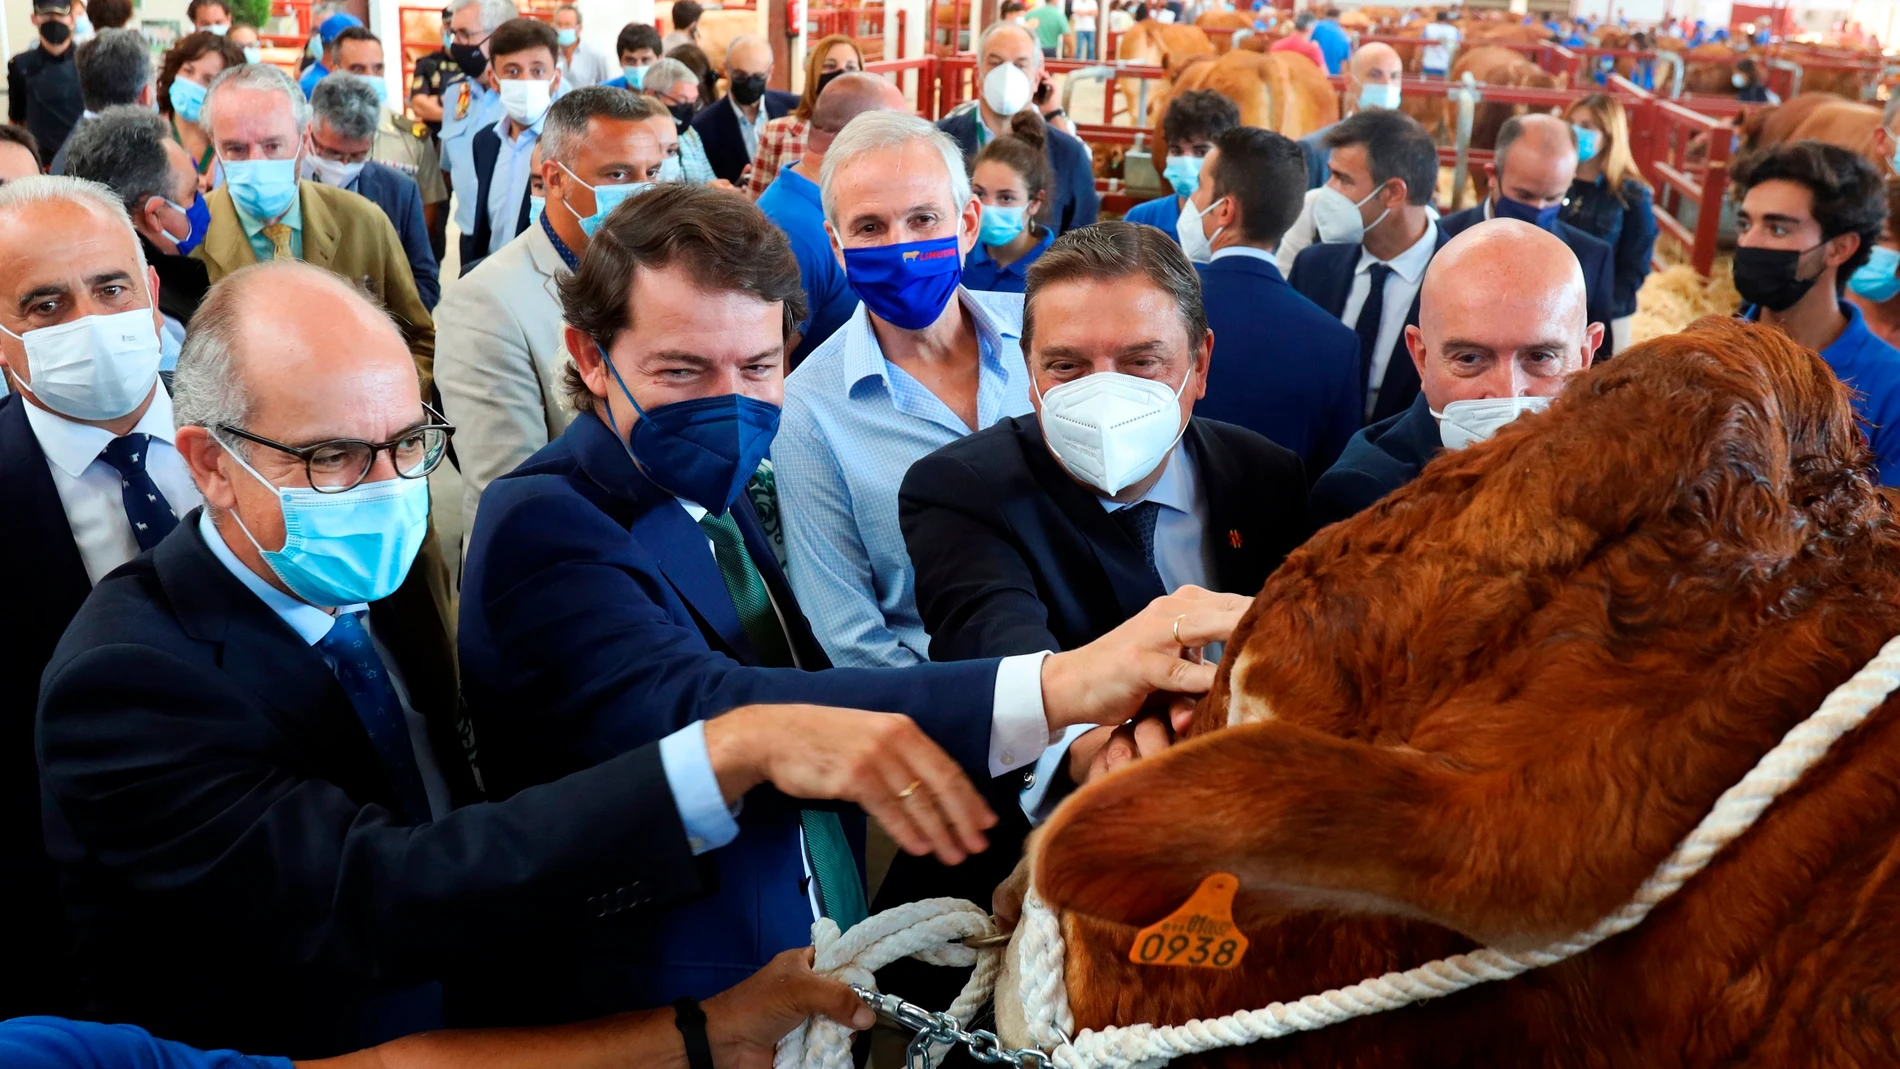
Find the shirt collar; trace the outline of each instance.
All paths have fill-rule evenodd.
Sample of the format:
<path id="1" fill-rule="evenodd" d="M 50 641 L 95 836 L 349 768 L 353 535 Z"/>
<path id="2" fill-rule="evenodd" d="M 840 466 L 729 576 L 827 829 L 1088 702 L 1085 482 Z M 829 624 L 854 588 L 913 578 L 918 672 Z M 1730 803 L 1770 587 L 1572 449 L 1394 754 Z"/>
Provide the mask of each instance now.
<path id="1" fill-rule="evenodd" d="M 1167 465 L 1160 477 L 1143 497 L 1134 502 L 1123 504 L 1098 495 L 1097 500 L 1110 514 L 1144 502 L 1151 502 L 1184 514 L 1192 515 L 1194 506 L 1195 476 L 1184 437 L 1177 442 L 1168 457 Z"/>
<path id="2" fill-rule="evenodd" d="M 822 197 L 820 187 L 793 169 L 802 162 L 802 158 L 785 161 L 780 167 L 776 180 L 785 182 L 789 192 L 797 195 L 822 211 Z"/>
<path id="3" fill-rule="evenodd" d="M 579 258 L 564 242 L 552 226 L 548 214 L 544 209 L 539 218 L 539 222 L 544 232 L 551 242 L 557 254 L 570 272 L 578 272 Z"/>
<path id="4" fill-rule="evenodd" d="M 25 404 L 24 410 L 30 426 L 44 453 L 53 464 L 70 477 L 77 479 L 117 436 L 102 427 L 73 421 L 32 404 Z M 131 433 L 142 433 L 170 444 L 174 441 L 173 408 L 168 393 L 155 382 L 155 391 L 145 413 L 133 428 Z"/>
<path id="5" fill-rule="evenodd" d="M 1210 262 L 1231 257 L 1248 257 L 1277 265 L 1277 259 L 1274 253 L 1254 247 L 1245 245 L 1234 245 L 1215 251 L 1212 255 Z"/>
<path id="6" fill-rule="evenodd" d="M 326 636 L 336 621 L 331 613 L 302 601 L 270 585 L 235 556 L 212 520 L 210 508 L 200 510 L 199 532 L 211 552 L 227 570 L 309 645 L 314 646 Z M 367 609 L 367 603 L 337 607 L 337 613 L 355 613 Z"/>
<path id="7" fill-rule="evenodd" d="M 1437 223 L 1428 219 L 1428 224 L 1420 238 L 1410 247 L 1385 263 L 1409 285 L 1418 282 L 1436 249 L 1437 233 Z M 1365 273 L 1374 262 L 1381 262 L 1362 246 L 1362 254 L 1356 268 L 1356 273 Z"/>
<path id="8" fill-rule="evenodd" d="M 997 268 L 1002 274 L 1025 278 L 1028 269 L 1042 253 L 1052 244 L 1055 235 L 1052 228 L 1044 227 L 1041 238 L 1029 251 L 1006 267 Z M 973 263 L 993 263 L 994 259 L 984 244 L 979 241 L 973 250 Z"/>
<path id="9" fill-rule="evenodd" d="M 846 329 L 850 330 L 843 352 L 847 373 L 847 390 L 873 377 L 877 378 L 889 389 L 888 365 L 871 324 L 867 306 L 861 302 Z M 1020 331 L 1006 329 L 988 314 L 982 303 L 960 284 L 956 291 L 957 298 L 970 314 L 979 342 L 979 358 L 983 370 L 999 376 L 1007 383 L 1016 370 L 1005 365 L 1000 356 L 1003 338 L 1020 339 Z"/>
<path id="10" fill-rule="evenodd" d="M 232 202 L 247 237 L 256 237 L 270 221 L 256 219 L 247 212 L 234 197 Z M 276 221 L 288 226 L 294 231 L 301 229 L 301 182 L 299 182 L 299 192 L 283 216 Z"/>

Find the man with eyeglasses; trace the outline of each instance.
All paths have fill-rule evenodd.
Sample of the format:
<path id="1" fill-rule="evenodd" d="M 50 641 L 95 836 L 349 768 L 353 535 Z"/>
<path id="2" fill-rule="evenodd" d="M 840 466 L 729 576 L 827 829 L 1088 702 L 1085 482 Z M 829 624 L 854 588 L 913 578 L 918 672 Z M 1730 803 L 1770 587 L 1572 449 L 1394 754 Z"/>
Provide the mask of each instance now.
<path id="1" fill-rule="evenodd" d="M 305 180 L 354 192 L 379 207 L 396 230 L 423 306 L 433 312 L 440 296 L 439 269 L 429 236 L 422 195 L 415 178 L 372 158 L 383 108 L 371 81 L 380 86 L 380 81 L 339 70 L 316 84 L 311 96 L 312 121 L 305 132 L 306 146 L 300 164 L 300 176 Z"/>
<path id="2" fill-rule="evenodd" d="M 861 759 L 866 738 L 896 738 L 905 767 L 925 766 L 932 789 L 977 809 L 976 790 L 913 724 L 880 714 L 806 707 L 735 709 L 734 722 L 694 726 L 592 768 L 497 802 L 481 802 L 474 740 L 459 712 L 457 672 L 429 553 L 427 474 L 441 462 L 453 429 L 423 403 L 418 376 L 390 317 L 336 276 L 292 261 L 240 270 L 213 287 L 194 322 L 175 379 L 176 451 L 205 500 L 153 548 L 99 584 L 62 639 L 45 674 L 38 735 L 49 851 L 60 867 L 91 1012 L 184 1042 L 318 1059 L 446 1024 L 498 1025 L 454 1000 L 456 983 L 481 984 L 491 971 L 536 976 L 542 956 L 597 946 L 636 917 L 706 892 L 700 863 L 749 789 L 768 782 L 792 796 L 857 800 L 897 771 Z M 710 1000 L 705 1028 L 719 1035 L 758 1011 Z M 47 319 L 59 319 L 72 300 L 42 297 Z M 834 771 L 866 765 L 863 785 Z M 769 1058 L 769 1039 L 744 1057 Z"/>
<path id="3" fill-rule="evenodd" d="M 441 163 L 455 197 L 452 219 L 463 235 L 474 232 L 480 172 L 473 156 L 474 135 L 498 122 L 505 113 L 499 92 L 488 89 L 483 77 L 490 63 L 489 38 L 499 26 L 520 14 L 512 0 L 452 0 L 447 9 L 448 50 L 460 72 L 460 79 L 449 84 L 440 96 L 439 139 Z"/>

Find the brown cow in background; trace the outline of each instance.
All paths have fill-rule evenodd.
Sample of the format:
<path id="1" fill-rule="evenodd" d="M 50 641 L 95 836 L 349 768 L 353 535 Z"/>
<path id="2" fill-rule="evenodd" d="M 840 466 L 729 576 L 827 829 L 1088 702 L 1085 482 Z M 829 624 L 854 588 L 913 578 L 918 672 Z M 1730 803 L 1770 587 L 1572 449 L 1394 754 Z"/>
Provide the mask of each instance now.
<path id="1" fill-rule="evenodd" d="M 1450 81 L 1457 83 L 1467 71 L 1482 85 L 1509 87 L 1555 89 L 1567 85 L 1567 76 L 1551 74 L 1516 50 L 1495 46 L 1479 46 L 1458 54 L 1449 73 Z M 1526 106 L 1481 101 L 1474 110 L 1470 144 L 1473 149 L 1490 150 L 1495 148 L 1498 134 L 1505 121 L 1528 110 Z M 1447 98 L 1436 103 L 1442 111 L 1445 131 L 1456 132 L 1457 106 Z M 1487 196 L 1488 181 L 1481 168 L 1473 168 L 1470 177 L 1480 201 Z"/>
<path id="2" fill-rule="evenodd" d="M 1884 172 L 1889 167 L 1875 138 L 1882 125 L 1883 111 L 1877 106 L 1844 99 L 1834 93 L 1804 93 L 1783 105 L 1763 108 L 1756 112 L 1742 116 L 1740 123 L 1742 145 L 1745 150 L 1764 148 L 1785 142 L 1811 139 L 1838 146 L 1860 154 Z"/>
<path id="3" fill-rule="evenodd" d="M 1879 489 L 1846 389 L 1818 357 L 1770 329 L 1714 317 L 1626 352 L 1577 378 L 1546 413 L 1525 416 L 1488 441 L 1432 461 L 1418 479 L 1358 516 L 1323 530 L 1273 574 L 1229 644 L 1219 678 L 1183 744 L 1077 791 L 1041 832 L 1031 861 L 1040 894 L 1063 915 L 1067 991 L 1078 1029 L 1147 1022 L 1171 1025 L 1314 994 L 1482 944 L 1520 950 L 1588 929 L 1619 906 L 1757 760 L 1900 630 L 1900 497 Z M 1202 1064 L 1273 1066 L 1867 1066 L 1900 1064 L 1900 699 L 1890 699 L 1705 869 L 1636 928 L 1563 963 L 1433 1001 L 1201 1060 Z M 1171 912 L 1216 871 L 1240 878 L 1233 919 L 1252 944 L 1234 970 L 1138 967 L 1127 960 L 1137 931 Z"/>
<path id="4" fill-rule="evenodd" d="M 1243 125 L 1269 129 L 1295 139 L 1337 121 L 1340 115 L 1338 96 L 1325 72 L 1303 56 L 1286 52 L 1266 54 L 1238 48 L 1216 59 L 1205 57 L 1192 61 L 1178 74 L 1166 92 L 1154 98 L 1150 106 L 1156 143 L 1162 143 L 1161 124 L 1168 100 L 1177 94 L 1202 89 L 1217 91 L 1235 102 Z"/>

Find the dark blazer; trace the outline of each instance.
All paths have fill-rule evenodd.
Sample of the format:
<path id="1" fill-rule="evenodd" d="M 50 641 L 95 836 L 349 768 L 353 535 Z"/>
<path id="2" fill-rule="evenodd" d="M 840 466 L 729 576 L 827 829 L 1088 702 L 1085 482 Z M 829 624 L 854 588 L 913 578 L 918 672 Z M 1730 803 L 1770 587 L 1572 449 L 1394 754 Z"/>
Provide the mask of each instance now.
<path id="1" fill-rule="evenodd" d="M 1080 140 L 1060 129 L 1049 127 L 1047 149 L 1054 176 L 1054 187 L 1051 191 L 1051 209 L 1047 218 L 1058 234 L 1095 223 L 1099 216 L 1099 197 L 1096 190 L 1091 152 Z M 967 161 L 974 161 L 979 151 L 977 127 L 980 121 L 980 107 L 972 107 L 946 117 L 936 124 L 958 142 Z"/>
<path id="2" fill-rule="evenodd" d="M 1287 283 L 1335 319 L 1346 310 L 1346 298 L 1352 296 L 1352 277 L 1364 246 L 1341 242 L 1332 244 L 1307 245 L 1293 260 L 1293 273 L 1287 276 Z M 1392 344 L 1392 357 L 1385 364 L 1385 379 L 1379 384 L 1379 402 L 1366 422 L 1373 423 L 1404 411 L 1418 395 L 1418 368 L 1412 364 L 1412 352 L 1405 347 L 1405 332 L 1401 331 Z M 1418 327 L 1418 297 L 1412 296 L 1412 310 L 1405 315 L 1405 326 Z M 1431 250 L 1434 257 L 1451 237 L 1441 225 L 1438 229 L 1438 244 Z M 1353 353 L 1359 352 L 1359 334 L 1353 334 Z M 1365 401 L 1361 398 L 1359 410 L 1365 412 Z M 1426 291 L 1421 277 L 1419 293 Z M 1342 321 L 1347 330 L 1353 329 Z"/>
<path id="3" fill-rule="evenodd" d="M 42 844 L 38 776 L 32 744 L 39 679 L 59 640 L 90 591 L 90 581 L 45 458 L 27 420 L 20 394 L 0 396 L 0 516 L 0 560 L 16 562 L 9 581 L 0 585 L 0 619 L 5 619 L 5 641 L 0 641 L 0 872 L 0 915 L 10 919 L 0 939 L 0 959 L 11 963 L 0 971 L 0 1017 L 71 1012 L 74 987 L 69 931 L 57 893 L 57 877 Z"/>
<path id="4" fill-rule="evenodd" d="M 439 268 L 429 240 L 418 186 L 414 178 L 382 163 L 370 160 L 364 166 L 352 190 L 378 205 L 389 218 L 397 233 L 411 268 L 420 298 L 427 308 L 433 311 L 440 297 Z M 480 205 L 486 205 L 485 194 Z"/>
<path id="5" fill-rule="evenodd" d="M 1365 400 L 1359 391 L 1358 338 L 1353 330 L 1290 287 L 1273 262 L 1250 256 L 1226 256 L 1198 266 L 1208 322 L 1216 337 L 1205 396 L 1195 403 L 1195 416 L 1243 426 L 1298 454 L 1311 476 L 1326 470 L 1362 424 Z"/>
<path id="6" fill-rule="evenodd" d="M 708 161 L 717 177 L 738 184 L 747 165 L 751 162 L 740 127 L 737 106 L 728 95 L 703 109 L 692 121 L 692 128 L 699 132 Z M 787 92 L 768 89 L 763 97 L 758 125 L 762 127 L 766 121 L 790 113 L 798 104 L 799 96 Z"/>
<path id="7" fill-rule="evenodd" d="M 486 489 L 471 537 L 463 580 L 459 635 L 465 690 L 483 753 L 487 788 L 504 795 L 610 758 L 749 702 L 798 702 L 907 713 L 979 782 L 986 779 L 996 660 L 891 670 L 830 668 L 746 498 L 734 505 L 734 515 L 804 669 L 762 668 L 724 585 L 706 535 L 676 498 L 647 479 L 600 417 L 583 411 L 560 437 Z M 635 945 L 527 978 L 505 998 L 531 1016 L 580 1016 L 709 995 L 743 979 L 780 950 L 808 944 L 811 920 L 797 834 L 798 805 L 761 790 L 747 798 L 738 839 L 717 851 L 718 893 L 657 920 Z M 845 814 L 848 833 L 862 828 L 862 814 Z"/>
<path id="8" fill-rule="evenodd" d="M 1338 124 L 1334 122 L 1298 139 L 1297 143 L 1301 151 L 1307 171 L 1308 191 L 1325 184 L 1329 176 L 1330 149 L 1324 147 L 1324 137 Z"/>
<path id="9" fill-rule="evenodd" d="M 461 262 L 458 277 L 465 276 L 488 255 L 493 232 L 488 205 L 495 165 L 501 150 L 500 136 L 496 129 L 497 123 L 476 132 L 470 148 L 478 175 L 478 186 L 476 193 L 474 231 L 461 237 Z M 527 228 L 530 222 L 532 181 L 524 189 L 517 221 L 517 233 Z"/>
<path id="10" fill-rule="evenodd" d="M 625 911 L 698 893 L 700 881 L 654 747 L 499 804 L 468 804 L 431 825 L 407 826 L 392 813 L 393 793 L 367 735 L 325 660 L 219 562 L 200 534 L 195 510 L 158 546 L 101 581 L 77 616 L 44 674 L 38 732 L 48 849 L 61 869 L 90 999 L 87 1016 L 136 1024 L 195 1045 L 274 1051 L 303 1059 L 343 1053 L 441 1019 L 430 980 L 454 981 L 485 968 L 531 969 L 534 949 L 601 939 Z M 431 728 L 437 761 L 457 805 L 477 799 L 458 714 L 453 650 L 425 578 L 414 568 L 401 589 L 370 608 L 371 624 Z"/>
<path id="11" fill-rule="evenodd" d="M 1615 315 L 1615 259 L 1611 247 L 1602 240 L 1560 219 L 1553 223 L 1551 232 L 1572 249 L 1581 266 L 1586 286 L 1586 309 L 1588 321 L 1604 324 L 1604 337 L 1598 353 L 1606 356 L 1610 339 L 1608 326 Z M 1441 233 L 1454 237 L 1485 219 L 1483 203 L 1441 218 L 1438 223 Z"/>
<path id="12" fill-rule="evenodd" d="M 1312 531 L 1354 515 L 1415 478 L 1422 469 L 1443 447 L 1437 423 L 1422 392 L 1407 410 L 1365 428 L 1356 433 L 1337 462 L 1316 481 L 1308 498 L 1308 522 Z"/>

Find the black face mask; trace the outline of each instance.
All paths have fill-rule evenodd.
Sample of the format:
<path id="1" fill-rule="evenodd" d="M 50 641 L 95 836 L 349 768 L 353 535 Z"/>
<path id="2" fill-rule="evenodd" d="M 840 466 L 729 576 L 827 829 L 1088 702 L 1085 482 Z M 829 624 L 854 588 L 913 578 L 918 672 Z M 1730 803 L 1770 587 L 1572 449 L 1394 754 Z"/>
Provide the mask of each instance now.
<path id="1" fill-rule="evenodd" d="M 39 26 L 39 34 L 42 40 L 48 44 L 56 47 L 64 44 L 71 39 L 72 32 L 71 28 L 62 22 L 55 20 L 50 20 Z"/>
<path id="2" fill-rule="evenodd" d="M 695 114 L 695 105 L 690 102 L 683 102 L 668 106 L 668 110 L 675 119 L 677 125 L 682 131 L 689 125 Z"/>
<path id="3" fill-rule="evenodd" d="M 814 95 L 814 99 L 823 92 L 828 85 L 842 75 L 850 72 L 843 69 L 833 71 L 821 74 L 817 82 L 817 91 Z"/>
<path id="4" fill-rule="evenodd" d="M 753 74 L 740 77 L 735 77 L 730 80 L 730 94 L 735 102 L 743 106 L 749 106 L 758 102 L 765 93 L 767 79 L 765 74 Z"/>
<path id="5" fill-rule="evenodd" d="M 1802 257 L 1822 246 L 1818 244 L 1806 250 L 1779 250 L 1744 246 L 1737 248 L 1733 262 L 1733 278 L 1738 291 L 1744 301 L 1778 313 L 1785 311 L 1801 300 L 1815 284 L 1819 276 L 1803 279 L 1798 277 Z"/>
<path id="6" fill-rule="evenodd" d="M 456 43 L 450 45 L 449 51 L 461 71 L 472 81 L 481 78 L 486 69 L 487 59 L 480 46 Z"/>

